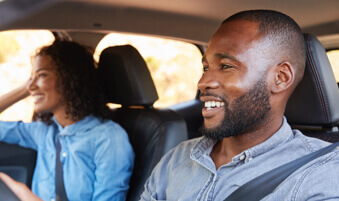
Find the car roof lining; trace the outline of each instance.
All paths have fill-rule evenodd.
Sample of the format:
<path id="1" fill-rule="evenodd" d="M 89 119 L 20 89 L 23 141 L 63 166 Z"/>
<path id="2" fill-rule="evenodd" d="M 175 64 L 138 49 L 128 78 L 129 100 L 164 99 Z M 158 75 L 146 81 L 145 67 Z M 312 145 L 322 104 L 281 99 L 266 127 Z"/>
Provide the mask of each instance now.
<path id="1" fill-rule="evenodd" d="M 108 32 L 113 30 L 118 32 L 135 33 L 165 37 L 169 37 L 192 42 L 196 44 L 206 44 L 212 34 L 217 28 L 223 19 L 236 12 L 246 9 L 255 9 L 259 8 L 268 9 L 274 9 L 286 13 L 296 20 L 304 30 L 318 36 L 323 35 L 327 35 L 339 32 L 339 22 L 337 9 L 339 5 L 338 1 L 333 0 L 315 1 L 310 4 L 308 0 L 294 0 L 276 1 L 258 0 L 254 2 L 249 0 L 247 1 L 227 0 L 223 1 L 187 0 L 183 1 L 175 0 L 150 0 L 146 1 L 132 0 L 34 0 L 42 5 L 35 3 L 30 8 L 28 3 L 20 6 L 15 6 L 15 2 L 20 5 L 21 0 L 6 0 L 0 4 L 0 30 L 17 29 L 30 29 L 91 30 Z M 27 0 L 29 2 L 33 0 Z"/>

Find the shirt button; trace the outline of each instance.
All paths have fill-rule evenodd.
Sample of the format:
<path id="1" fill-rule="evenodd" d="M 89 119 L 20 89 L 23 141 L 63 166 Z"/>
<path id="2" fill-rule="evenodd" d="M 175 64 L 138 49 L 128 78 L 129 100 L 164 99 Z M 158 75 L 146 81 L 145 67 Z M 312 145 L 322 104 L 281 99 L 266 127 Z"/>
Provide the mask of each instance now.
<path id="1" fill-rule="evenodd" d="M 63 157 L 66 157 L 67 155 L 66 151 L 65 153 L 64 151 L 62 154 Z"/>
<path id="2" fill-rule="evenodd" d="M 240 158 L 240 160 L 244 160 L 245 159 L 245 155 L 241 155 Z"/>
<path id="3" fill-rule="evenodd" d="M 250 161 L 254 159 L 251 157 L 247 160 Z"/>

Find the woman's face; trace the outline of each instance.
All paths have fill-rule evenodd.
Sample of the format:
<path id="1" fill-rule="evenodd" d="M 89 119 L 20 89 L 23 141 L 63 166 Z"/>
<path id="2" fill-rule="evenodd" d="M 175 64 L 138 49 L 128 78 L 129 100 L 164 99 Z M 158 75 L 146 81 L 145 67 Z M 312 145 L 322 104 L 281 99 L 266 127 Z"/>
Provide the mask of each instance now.
<path id="1" fill-rule="evenodd" d="M 35 112 L 40 113 L 47 113 L 51 112 L 54 116 L 58 113 L 65 113 L 65 106 L 62 100 L 62 96 L 57 89 L 57 81 L 58 79 L 56 69 L 51 57 L 46 55 L 40 55 L 36 57 L 33 65 L 32 74 L 30 80 L 27 87 L 30 94 L 34 99 L 35 107 Z"/>

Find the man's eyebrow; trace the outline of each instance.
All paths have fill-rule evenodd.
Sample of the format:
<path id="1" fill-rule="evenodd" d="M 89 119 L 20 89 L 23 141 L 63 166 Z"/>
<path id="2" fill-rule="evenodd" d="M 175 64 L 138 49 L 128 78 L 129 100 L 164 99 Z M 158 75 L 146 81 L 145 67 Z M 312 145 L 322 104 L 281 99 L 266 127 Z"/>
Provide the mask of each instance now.
<path id="1" fill-rule="evenodd" d="M 213 56 L 220 58 L 221 59 L 225 59 L 223 58 L 229 59 L 234 61 L 239 62 L 235 57 L 227 53 L 217 53 Z M 202 58 L 202 62 L 207 62 L 205 54 Z"/>
<path id="2" fill-rule="evenodd" d="M 235 57 L 227 53 L 218 53 L 214 55 L 217 57 L 223 59 L 225 58 L 228 59 L 238 62 L 239 62 Z"/>

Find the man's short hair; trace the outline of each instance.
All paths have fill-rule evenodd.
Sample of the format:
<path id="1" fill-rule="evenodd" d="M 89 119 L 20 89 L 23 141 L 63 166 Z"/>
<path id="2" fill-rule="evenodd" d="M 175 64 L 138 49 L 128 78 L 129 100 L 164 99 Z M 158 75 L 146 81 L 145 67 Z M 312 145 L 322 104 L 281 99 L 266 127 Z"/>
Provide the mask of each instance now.
<path id="1" fill-rule="evenodd" d="M 306 57 L 305 48 L 305 44 L 302 30 L 296 22 L 290 17 L 285 14 L 281 13 L 277 11 L 267 10 L 251 10 L 247 11 L 243 11 L 235 14 L 231 16 L 222 22 L 222 24 L 232 21 L 239 20 L 244 20 L 259 23 L 259 32 L 261 33 L 269 39 L 272 55 L 278 56 L 277 58 L 282 59 L 281 62 L 285 61 L 289 61 L 294 66 L 296 71 L 296 75 L 295 86 L 299 83 L 302 78 L 304 72 L 305 66 Z"/>

